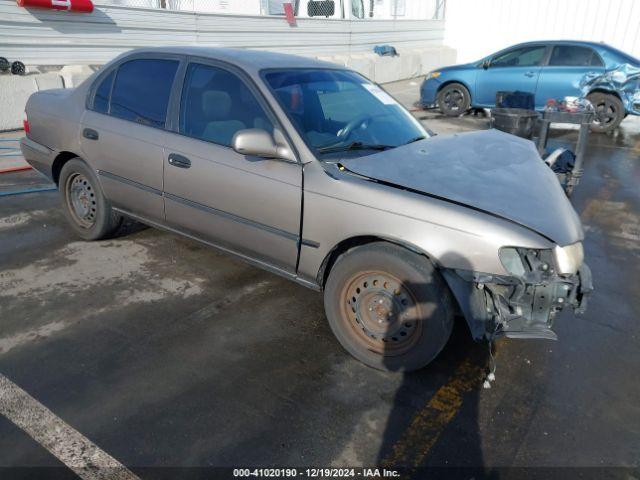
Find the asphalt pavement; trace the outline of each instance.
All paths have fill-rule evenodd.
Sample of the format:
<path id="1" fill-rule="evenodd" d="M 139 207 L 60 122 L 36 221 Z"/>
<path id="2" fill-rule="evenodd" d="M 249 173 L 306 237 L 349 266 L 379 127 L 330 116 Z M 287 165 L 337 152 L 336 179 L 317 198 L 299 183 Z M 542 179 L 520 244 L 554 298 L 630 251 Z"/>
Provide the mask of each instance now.
<path id="1" fill-rule="evenodd" d="M 0 478 L 76 477 L 93 478 L 92 461 L 112 466 L 110 478 L 212 478 L 231 473 L 218 467 L 400 467 L 408 478 L 521 478 L 526 474 L 539 478 L 640 478 L 640 323 L 640 121 L 629 117 L 614 135 L 591 135 L 585 163 L 585 174 L 571 199 L 586 228 L 585 250 L 596 288 L 585 317 L 563 312 L 553 326 L 560 340 L 499 340 L 495 346 L 496 378 L 489 390 L 481 386 L 490 355 L 486 344 L 471 342 L 464 320 L 459 320 L 449 344 L 433 364 L 413 374 L 385 373 L 365 367 L 344 352 L 334 338 L 325 319 L 320 294 L 229 257 L 194 241 L 134 224 L 114 240 L 89 243 L 78 240 L 64 221 L 56 191 L 0 196 L 0 406 Z M 448 119 L 432 111 L 415 114 L 438 134 L 488 128 L 488 119 L 481 114 Z M 51 186 L 33 170 L 0 174 L 0 194 Z M 418 81 L 387 85 L 387 89 L 409 106 L 417 99 Z M 571 147 L 577 139 L 576 129 L 552 129 L 550 145 Z M 10 131 L 0 139 L 22 134 Z"/>

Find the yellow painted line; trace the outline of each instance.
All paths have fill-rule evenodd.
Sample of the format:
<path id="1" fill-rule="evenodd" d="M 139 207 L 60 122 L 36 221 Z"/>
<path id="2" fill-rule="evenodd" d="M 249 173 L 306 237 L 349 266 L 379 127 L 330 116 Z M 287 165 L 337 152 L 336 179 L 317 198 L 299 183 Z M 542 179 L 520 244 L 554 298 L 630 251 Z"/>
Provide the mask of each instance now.
<path id="1" fill-rule="evenodd" d="M 393 447 L 390 455 L 381 462 L 382 467 L 405 466 L 413 469 L 421 465 L 445 428 L 455 417 L 463 403 L 463 395 L 475 389 L 480 388 L 485 374 L 484 366 L 478 364 L 467 358 L 460 364 L 446 384 L 439 388 L 432 398 L 426 404 L 413 418 L 410 424 L 397 443 Z"/>

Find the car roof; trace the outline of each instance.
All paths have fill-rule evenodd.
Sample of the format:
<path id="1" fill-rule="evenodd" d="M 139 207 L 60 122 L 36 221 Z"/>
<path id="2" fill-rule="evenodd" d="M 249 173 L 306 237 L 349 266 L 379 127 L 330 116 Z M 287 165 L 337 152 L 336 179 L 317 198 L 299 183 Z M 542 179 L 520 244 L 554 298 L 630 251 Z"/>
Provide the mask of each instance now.
<path id="1" fill-rule="evenodd" d="M 263 69 L 278 68 L 346 68 L 339 65 L 306 57 L 261 50 L 196 46 L 186 46 L 182 47 L 164 47 L 142 48 L 129 51 L 126 55 L 140 53 L 162 53 L 186 55 L 199 57 L 226 62 L 237 66 L 246 71 L 256 73 Z"/>
<path id="2" fill-rule="evenodd" d="M 609 45 L 602 42 L 587 41 L 581 40 L 539 40 L 535 41 L 531 41 L 518 44 L 511 46 L 516 47 L 532 45 L 573 45 L 593 47 L 602 48 L 610 48 Z"/>

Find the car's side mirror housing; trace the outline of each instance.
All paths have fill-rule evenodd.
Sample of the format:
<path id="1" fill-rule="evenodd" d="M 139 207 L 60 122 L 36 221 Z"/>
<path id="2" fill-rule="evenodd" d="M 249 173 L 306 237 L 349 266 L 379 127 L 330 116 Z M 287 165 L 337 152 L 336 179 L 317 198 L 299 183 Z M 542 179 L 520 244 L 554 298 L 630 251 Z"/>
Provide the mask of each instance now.
<path id="1" fill-rule="evenodd" d="M 288 146 L 277 143 L 272 135 L 263 129 L 254 128 L 237 131 L 232 140 L 232 146 L 235 151 L 240 154 L 272 159 L 280 159 L 295 162 L 296 160 L 291 150 Z"/>
<path id="2" fill-rule="evenodd" d="M 487 70 L 489 68 L 490 64 L 490 60 L 485 60 L 482 64 L 482 68 L 485 70 Z"/>

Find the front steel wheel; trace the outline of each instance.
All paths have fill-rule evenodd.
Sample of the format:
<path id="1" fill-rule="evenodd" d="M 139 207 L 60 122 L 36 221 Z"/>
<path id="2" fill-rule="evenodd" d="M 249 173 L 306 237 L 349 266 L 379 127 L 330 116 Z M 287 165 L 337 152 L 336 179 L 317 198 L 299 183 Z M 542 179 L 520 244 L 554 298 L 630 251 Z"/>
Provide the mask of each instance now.
<path id="1" fill-rule="evenodd" d="M 462 84 L 456 83 L 451 83 L 442 88 L 437 96 L 437 103 L 440 110 L 444 115 L 454 117 L 458 116 L 466 112 L 470 107 L 471 100 L 469 91 Z"/>
<path id="2" fill-rule="evenodd" d="M 420 336 L 422 325 L 418 320 L 418 303 L 412 291 L 400 280 L 387 272 L 372 272 L 356 273 L 351 279 L 345 282 L 341 290 L 341 319 L 348 324 L 344 326 L 353 330 L 355 339 L 363 347 L 382 355 L 398 355 L 409 351 Z"/>
<path id="3" fill-rule="evenodd" d="M 339 257 L 331 269 L 325 288 L 325 310 L 332 330 L 344 348 L 357 359 L 374 368 L 393 371 L 411 371 L 424 367 L 437 355 L 447 342 L 453 326 L 453 319 L 450 293 L 440 274 L 426 258 L 396 245 L 383 242 L 376 242 L 351 249 Z"/>

